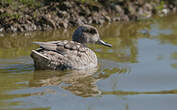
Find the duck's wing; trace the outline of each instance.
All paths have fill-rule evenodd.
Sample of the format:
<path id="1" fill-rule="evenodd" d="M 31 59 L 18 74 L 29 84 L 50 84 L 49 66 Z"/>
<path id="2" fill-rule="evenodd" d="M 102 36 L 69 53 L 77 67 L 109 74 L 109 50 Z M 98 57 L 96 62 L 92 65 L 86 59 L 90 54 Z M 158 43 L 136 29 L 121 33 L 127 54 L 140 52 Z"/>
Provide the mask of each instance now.
<path id="1" fill-rule="evenodd" d="M 68 68 L 75 69 L 82 69 L 87 68 L 94 67 L 97 65 L 97 61 L 96 54 L 90 49 L 79 43 L 71 41 L 61 41 L 59 42 L 33 42 L 38 45 L 42 48 L 42 49 L 36 52 L 38 54 L 36 55 L 35 56 L 33 51 L 32 56 L 32 57 L 36 63 L 36 68 L 41 68 L 62 69 Z M 44 61 L 44 57 L 42 56 L 45 56 L 47 60 L 48 63 L 41 63 L 41 61 Z"/>
<path id="2" fill-rule="evenodd" d="M 42 42 L 33 42 L 33 43 L 38 45 L 42 48 L 47 50 L 56 51 L 56 52 L 61 51 L 72 50 L 85 51 L 85 46 L 79 43 L 71 41 L 65 41 L 67 40 L 63 41 L 56 41 Z"/>
<path id="3" fill-rule="evenodd" d="M 33 42 L 33 43 L 38 45 L 42 48 L 49 50 L 51 50 L 56 51 L 57 47 L 57 45 L 53 43 L 43 42 Z"/>
<path id="4" fill-rule="evenodd" d="M 36 44 L 40 46 L 40 48 L 42 48 L 49 51 L 54 51 L 58 53 L 63 55 L 66 54 L 66 50 L 67 51 L 64 47 L 64 45 L 68 42 L 64 41 L 52 41 L 48 42 L 34 42 L 32 43 Z"/>

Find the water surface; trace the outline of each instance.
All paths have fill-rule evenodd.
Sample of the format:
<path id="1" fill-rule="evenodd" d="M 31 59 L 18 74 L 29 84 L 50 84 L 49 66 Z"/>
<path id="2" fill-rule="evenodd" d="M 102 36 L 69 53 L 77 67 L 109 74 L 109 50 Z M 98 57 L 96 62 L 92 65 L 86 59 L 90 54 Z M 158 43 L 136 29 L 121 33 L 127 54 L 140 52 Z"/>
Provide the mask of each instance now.
<path id="1" fill-rule="evenodd" d="M 33 62 L 30 56 L 31 50 L 37 48 L 38 46 L 32 44 L 33 41 L 43 41 L 62 40 L 66 39 L 70 40 L 74 29 L 67 30 L 60 30 L 45 32 L 37 32 L 21 34 L 10 34 L 0 35 L 0 110 L 168 110 L 176 110 L 177 106 L 177 47 L 177 21 L 176 23 L 177 16 L 171 14 L 170 16 L 161 18 L 157 17 L 150 20 L 138 22 L 105 24 L 104 26 L 98 28 L 102 39 L 112 44 L 113 48 L 104 47 L 95 45 L 89 45 L 97 54 L 99 61 L 99 68 L 95 68 L 91 70 L 79 71 L 34 71 Z"/>

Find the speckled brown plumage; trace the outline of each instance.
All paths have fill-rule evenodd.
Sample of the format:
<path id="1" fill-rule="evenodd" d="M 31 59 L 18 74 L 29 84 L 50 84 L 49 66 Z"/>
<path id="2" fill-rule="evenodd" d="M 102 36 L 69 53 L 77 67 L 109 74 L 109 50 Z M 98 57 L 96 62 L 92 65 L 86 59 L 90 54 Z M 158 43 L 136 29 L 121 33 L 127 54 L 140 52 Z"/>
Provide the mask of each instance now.
<path id="1" fill-rule="evenodd" d="M 36 44 L 40 46 L 40 48 L 36 50 L 32 50 L 31 57 L 33 58 L 35 67 L 37 69 L 51 69 L 55 70 L 74 69 L 86 69 L 96 67 L 98 63 L 97 64 L 97 59 L 96 55 L 92 50 L 87 47 L 86 46 L 87 43 L 94 43 L 101 44 L 106 46 L 111 47 L 111 45 L 104 42 L 100 39 L 97 29 L 95 27 L 88 25 L 84 25 L 77 28 L 72 37 L 73 41 L 66 41 L 68 40 L 60 41 L 40 42 L 33 42 Z"/>
<path id="2" fill-rule="evenodd" d="M 54 43 L 48 42 L 36 42 L 36 44 L 40 45 L 42 48 L 36 51 L 38 52 L 46 57 L 47 57 L 48 61 L 43 63 L 46 65 L 40 66 L 38 65 L 41 65 L 43 61 L 47 61 L 45 60 L 43 60 L 43 58 L 36 57 L 35 54 L 36 54 L 34 50 L 33 50 L 31 55 L 35 62 L 35 67 L 38 69 L 55 69 L 53 70 L 61 69 L 59 70 L 68 69 L 82 69 L 91 68 L 97 66 L 97 59 L 95 54 L 93 51 L 79 43 L 71 41 L 59 41 Z M 47 62 L 49 64 L 46 64 Z M 46 49 L 43 49 L 44 48 Z"/>

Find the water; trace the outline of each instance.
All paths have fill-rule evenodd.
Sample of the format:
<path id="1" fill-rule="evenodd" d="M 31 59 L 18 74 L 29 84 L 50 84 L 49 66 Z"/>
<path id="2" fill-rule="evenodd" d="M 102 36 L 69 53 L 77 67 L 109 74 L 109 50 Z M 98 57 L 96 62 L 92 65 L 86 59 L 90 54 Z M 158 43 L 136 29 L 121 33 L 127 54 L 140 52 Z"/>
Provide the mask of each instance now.
<path id="1" fill-rule="evenodd" d="M 30 43 L 34 41 L 49 41 L 56 40 L 71 39 L 71 36 L 74 29 L 68 31 L 62 30 L 47 32 L 37 32 L 22 34 L 15 34 L 11 35 L 7 34 L 3 37 L 1 33 L 0 42 L 0 110 L 168 110 L 176 110 L 177 106 L 177 58 L 177 21 L 176 23 L 177 16 L 172 15 L 162 18 L 156 17 L 150 20 L 140 22 L 118 23 L 107 24 L 102 27 L 98 27 L 100 33 L 102 38 L 113 45 L 113 48 L 103 47 L 95 45 L 88 46 L 95 51 L 99 59 L 99 68 L 83 71 L 34 71 L 33 62 L 30 56 L 31 50 L 38 47 Z M 95 73 L 92 75 L 85 75 L 82 73 Z"/>

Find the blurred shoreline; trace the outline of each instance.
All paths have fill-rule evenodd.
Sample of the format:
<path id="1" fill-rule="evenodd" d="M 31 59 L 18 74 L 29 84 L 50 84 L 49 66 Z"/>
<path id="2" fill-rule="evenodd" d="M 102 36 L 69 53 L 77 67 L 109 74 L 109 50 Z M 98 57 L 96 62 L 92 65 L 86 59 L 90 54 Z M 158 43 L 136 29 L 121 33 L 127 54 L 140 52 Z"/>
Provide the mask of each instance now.
<path id="1" fill-rule="evenodd" d="M 37 31 L 43 31 L 54 30 L 62 28 L 66 29 L 77 26 L 81 24 L 103 25 L 104 23 L 119 22 L 137 21 L 149 18 L 153 15 L 163 16 L 169 13 L 175 13 L 177 5 L 176 0 L 173 1 L 167 0 L 162 1 L 162 0 L 124 0 L 96 0 L 98 1 L 92 0 L 38 0 L 40 1 L 32 0 L 15 0 L 17 1 L 9 0 L 0 0 L 0 33 L 28 32 Z"/>

